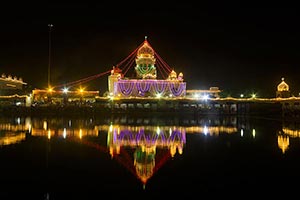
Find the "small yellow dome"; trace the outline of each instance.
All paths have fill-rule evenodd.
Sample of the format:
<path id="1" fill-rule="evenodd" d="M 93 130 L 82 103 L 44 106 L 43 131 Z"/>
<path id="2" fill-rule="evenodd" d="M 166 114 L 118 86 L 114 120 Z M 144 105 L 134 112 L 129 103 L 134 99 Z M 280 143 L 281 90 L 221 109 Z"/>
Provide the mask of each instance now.
<path id="1" fill-rule="evenodd" d="M 146 39 L 142 46 L 138 49 L 137 54 L 138 57 L 150 57 L 154 56 L 154 51 L 147 41 Z"/>
<path id="2" fill-rule="evenodd" d="M 282 78 L 282 82 L 277 86 L 277 91 L 289 91 L 289 86 L 284 80 L 284 78 Z"/>

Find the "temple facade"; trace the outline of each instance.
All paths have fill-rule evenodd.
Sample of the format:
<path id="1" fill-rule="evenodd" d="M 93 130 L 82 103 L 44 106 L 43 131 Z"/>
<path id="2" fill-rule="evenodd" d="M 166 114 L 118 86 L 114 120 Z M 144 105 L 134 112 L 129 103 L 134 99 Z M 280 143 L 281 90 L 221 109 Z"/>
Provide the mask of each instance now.
<path id="1" fill-rule="evenodd" d="M 182 73 L 177 74 L 174 70 L 170 70 L 167 79 L 157 79 L 157 73 L 155 52 L 146 39 L 137 51 L 135 61 L 135 78 L 128 78 L 124 76 L 121 69 L 117 67 L 113 67 L 110 74 L 108 78 L 108 87 L 109 95 L 113 97 L 125 98 L 130 97 L 162 97 L 173 98 L 184 97 L 186 94 L 186 82 L 184 82 Z M 168 71 L 169 70 L 161 69 L 160 70 Z"/>

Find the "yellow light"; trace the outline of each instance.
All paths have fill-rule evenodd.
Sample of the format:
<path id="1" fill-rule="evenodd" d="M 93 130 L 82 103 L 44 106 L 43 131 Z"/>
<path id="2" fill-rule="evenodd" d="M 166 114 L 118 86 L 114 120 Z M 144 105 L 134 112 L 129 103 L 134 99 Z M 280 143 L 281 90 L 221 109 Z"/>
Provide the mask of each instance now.
<path id="1" fill-rule="evenodd" d="M 253 139 L 256 135 L 256 130 L 254 129 L 253 128 L 252 133 Z"/>
<path id="2" fill-rule="evenodd" d="M 157 93 L 156 96 L 157 98 L 161 98 L 162 96 L 162 94 L 161 93 Z"/>
<path id="3" fill-rule="evenodd" d="M 79 132 L 79 138 L 82 139 L 82 129 L 80 129 Z"/>
<path id="4" fill-rule="evenodd" d="M 43 124 L 43 129 L 46 130 L 47 130 L 47 121 L 44 121 Z"/>
<path id="5" fill-rule="evenodd" d="M 84 88 L 80 87 L 78 90 L 78 92 L 82 94 L 85 90 Z"/>
<path id="6" fill-rule="evenodd" d="M 49 128 L 48 133 L 48 139 L 51 139 L 51 130 Z"/>
<path id="7" fill-rule="evenodd" d="M 50 87 L 46 90 L 50 93 L 52 93 L 53 92 L 53 88 Z"/>

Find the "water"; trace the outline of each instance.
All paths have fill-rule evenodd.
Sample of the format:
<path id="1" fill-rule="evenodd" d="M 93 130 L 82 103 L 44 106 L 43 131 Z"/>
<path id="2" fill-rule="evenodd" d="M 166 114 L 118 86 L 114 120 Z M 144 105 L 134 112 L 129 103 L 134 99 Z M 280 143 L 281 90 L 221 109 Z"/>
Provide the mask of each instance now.
<path id="1" fill-rule="evenodd" d="M 95 199 L 124 197 L 133 199 L 158 198 L 198 197 L 211 196 L 234 197 L 281 196 L 285 197 L 296 194 L 298 186 L 300 163 L 300 126 L 299 122 L 267 118 L 257 118 L 209 116 L 197 117 L 187 116 L 163 118 L 154 116 L 149 117 L 109 116 L 98 118 L 50 118 L 42 117 L 38 118 L 22 117 L 9 118 L 5 117 L 0 118 L 0 163 L 1 176 L 0 199 Z"/>

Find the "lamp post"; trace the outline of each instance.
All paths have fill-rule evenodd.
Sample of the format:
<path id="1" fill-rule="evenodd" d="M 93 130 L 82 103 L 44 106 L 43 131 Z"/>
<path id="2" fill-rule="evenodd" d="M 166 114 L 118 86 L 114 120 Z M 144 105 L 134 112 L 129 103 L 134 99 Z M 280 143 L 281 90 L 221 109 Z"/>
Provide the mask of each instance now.
<path id="1" fill-rule="evenodd" d="M 49 30 L 49 41 L 48 48 L 49 46 L 48 53 L 48 88 L 52 87 L 51 86 L 50 81 L 51 83 L 50 78 L 50 74 L 51 70 L 50 72 L 51 64 L 51 33 L 53 25 L 54 24 L 48 24 Z"/>

